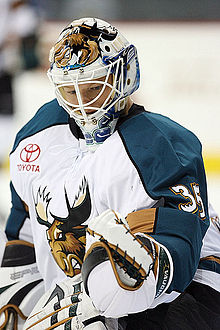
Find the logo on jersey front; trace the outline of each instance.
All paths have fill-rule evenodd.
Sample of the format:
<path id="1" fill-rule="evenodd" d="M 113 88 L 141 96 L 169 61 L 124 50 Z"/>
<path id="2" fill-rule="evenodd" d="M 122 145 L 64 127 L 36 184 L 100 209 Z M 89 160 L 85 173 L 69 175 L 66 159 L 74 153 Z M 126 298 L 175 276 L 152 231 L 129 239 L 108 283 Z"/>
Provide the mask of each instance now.
<path id="1" fill-rule="evenodd" d="M 51 201 L 50 192 L 47 192 L 47 186 L 43 189 L 39 188 L 36 197 L 35 208 L 38 222 L 47 227 L 47 237 L 54 259 L 67 276 L 72 277 L 81 272 L 81 268 L 85 252 L 86 236 L 86 225 L 82 224 L 89 218 L 91 211 L 91 202 L 88 184 L 85 178 L 83 179 L 71 207 L 65 187 L 64 188 L 65 200 L 68 212 L 67 217 L 63 218 L 56 215 L 50 210 L 50 203 Z"/>
<path id="2" fill-rule="evenodd" d="M 39 156 L 41 151 L 39 146 L 36 144 L 29 144 L 21 150 L 20 155 L 21 160 L 28 163 L 35 161 Z"/>
<path id="3" fill-rule="evenodd" d="M 39 165 L 32 163 L 34 162 L 39 158 L 41 151 L 40 147 L 36 144 L 32 144 L 30 143 L 23 148 L 20 153 L 20 158 L 23 163 L 17 165 L 19 171 L 26 172 L 39 172 L 40 170 Z"/>

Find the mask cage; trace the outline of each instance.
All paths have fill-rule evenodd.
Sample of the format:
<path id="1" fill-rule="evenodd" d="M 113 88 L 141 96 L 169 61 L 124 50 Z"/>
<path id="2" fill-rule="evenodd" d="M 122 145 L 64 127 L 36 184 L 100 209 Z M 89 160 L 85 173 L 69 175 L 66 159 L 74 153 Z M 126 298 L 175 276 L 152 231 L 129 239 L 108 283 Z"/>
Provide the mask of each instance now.
<path id="1" fill-rule="evenodd" d="M 120 57 L 117 61 L 106 66 L 105 69 L 107 73 L 103 81 L 93 77 L 99 77 L 99 73 L 98 71 L 102 72 L 103 68 L 89 72 L 85 72 L 86 78 L 82 78 L 83 74 L 78 73 L 77 75 L 73 75 L 72 73 L 68 75 L 69 81 L 60 83 L 61 84 L 56 85 L 55 90 L 56 96 L 60 105 L 64 107 L 71 117 L 75 118 L 78 121 L 88 122 L 98 118 L 105 113 L 115 105 L 123 96 L 123 87 L 124 83 L 123 79 L 123 75 L 119 74 L 123 71 L 123 61 Z M 80 91 L 80 86 L 84 84 L 97 84 L 102 85 L 102 87 L 98 94 L 92 99 L 85 103 L 83 103 L 82 97 Z M 62 87 L 73 86 L 76 94 L 77 104 L 68 101 L 62 94 Z M 97 107 L 93 105 L 103 94 L 108 86 L 110 90 L 107 96 L 103 101 L 102 106 Z M 110 85 L 109 80 L 111 73 L 113 77 L 113 83 Z M 86 111 L 94 111 L 94 113 L 86 113 Z"/>
<path id="2" fill-rule="evenodd" d="M 73 70 L 72 65 L 61 69 L 57 69 L 55 63 L 52 66 L 48 73 L 49 78 L 55 86 L 55 91 L 58 102 L 69 114 L 72 117 L 78 121 L 85 122 L 90 122 L 98 119 L 102 115 L 107 112 L 111 112 L 115 118 L 120 115 L 116 112 L 122 110 L 118 102 L 134 92 L 139 86 L 140 74 L 136 48 L 132 45 L 130 45 L 118 53 L 117 56 L 111 57 L 105 56 L 101 59 L 99 59 L 99 63 L 93 63 L 88 66 L 83 67 Z M 95 99 L 83 104 L 79 89 L 79 85 L 87 83 L 98 83 L 103 85 L 102 89 Z M 79 104 L 73 104 L 67 101 L 62 95 L 59 88 L 64 87 L 65 86 L 74 86 Z M 91 106 L 103 93 L 106 87 L 111 88 L 111 91 L 106 99 L 100 107 Z M 107 82 L 111 73 L 113 76 L 113 81 L 112 86 Z M 104 81 L 95 80 L 104 76 L 106 77 Z M 85 110 L 92 110 L 96 112 L 87 114 Z"/>

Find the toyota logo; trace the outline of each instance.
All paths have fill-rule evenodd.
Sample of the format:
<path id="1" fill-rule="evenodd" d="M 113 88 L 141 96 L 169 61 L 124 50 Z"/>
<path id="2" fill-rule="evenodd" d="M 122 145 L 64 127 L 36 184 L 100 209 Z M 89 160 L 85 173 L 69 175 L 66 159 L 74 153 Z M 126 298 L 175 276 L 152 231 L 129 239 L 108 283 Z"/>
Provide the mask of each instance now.
<path id="1" fill-rule="evenodd" d="M 39 146 L 36 144 L 28 144 L 27 146 L 22 149 L 20 155 L 20 159 L 24 162 L 32 162 L 36 160 L 39 156 L 41 151 Z"/>

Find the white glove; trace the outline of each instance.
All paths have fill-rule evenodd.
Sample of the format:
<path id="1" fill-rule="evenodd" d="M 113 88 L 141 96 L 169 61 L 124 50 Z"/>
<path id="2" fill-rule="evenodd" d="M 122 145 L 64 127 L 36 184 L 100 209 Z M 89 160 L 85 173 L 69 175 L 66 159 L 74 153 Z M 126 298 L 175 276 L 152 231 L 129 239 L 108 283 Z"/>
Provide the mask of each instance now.
<path id="1" fill-rule="evenodd" d="M 90 298 L 86 294 L 83 289 L 83 286 L 80 273 L 73 278 L 66 279 L 55 287 L 44 294 L 44 295 L 37 304 L 28 318 L 24 327 L 25 330 L 32 329 L 30 330 L 54 329 L 52 328 L 60 329 L 79 330 L 84 329 L 101 330 L 105 330 L 106 328 L 102 321 L 103 318 L 99 317 L 99 311 L 96 310 Z"/>
<path id="2" fill-rule="evenodd" d="M 139 211 L 133 213 L 131 222 L 131 216 L 127 215 L 127 220 L 118 213 L 111 210 L 107 210 L 100 215 L 89 222 L 87 230 L 86 245 L 86 253 L 82 269 L 82 275 L 85 289 L 93 301 L 95 305 L 102 313 L 105 317 L 118 318 L 130 314 L 138 313 L 149 308 L 152 304 L 154 299 L 164 292 L 169 285 L 172 278 L 173 271 L 172 260 L 168 250 L 150 236 L 144 233 L 143 226 L 145 219 L 142 214 L 139 220 Z"/>
<path id="3" fill-rule="evenodd" d="M 115 275 L 119 285 L 124 289 L 133 291 L 139 288 L 147 278 L 153 266 L 153 258 L 146 246 L 132 234 L 126 221 L 120 214 L 109 209 L 89 222 L 87 230 L 87 251 L 85 259 L 92 253 L 93 249 L 97 247 L 102 247 L 106 249 L 110 261 Z"/>

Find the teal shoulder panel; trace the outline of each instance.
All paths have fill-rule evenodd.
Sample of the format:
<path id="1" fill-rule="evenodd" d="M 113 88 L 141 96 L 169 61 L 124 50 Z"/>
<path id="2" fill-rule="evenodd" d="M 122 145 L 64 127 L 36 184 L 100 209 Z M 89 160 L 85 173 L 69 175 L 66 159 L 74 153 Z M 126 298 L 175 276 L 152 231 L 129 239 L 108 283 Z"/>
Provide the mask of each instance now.
<path id="1" fill-rule="evenodd" d="M 53 100 L 45 104 L 39 109 L 31 120 L 17 133 L 13 148 L 12 149 L 11 154 L 15 150 L 20 142 L 24 139 L 52 126 L 64 124 L 67 124 L 68 122 L 69 117 L 66 111 L 60 106 L 59 105 L 56 99 Z"/>
<path id="2" fill-rule="evenodd" d="M 202 199 L 207 206 L 207 201 L 206 180 L 201 150 L 201 144 L 197 137 L 191 132 L 177 123 L 166 117 L 159 114 L 144 112 L 126 121 L 119 127 L 118 131 L 130 158 L 137 170 L 144 186 L 148 194 L 154 199 L 165 198 L 165 202 L 176 208 L 173 204 L 173 194 L 169 188 L 176 184 L 181 184 L 187 186 L 195 181 L 200 185 L 200 191 Z M 180 194 L 178 197 L 181 198 Z"/>

